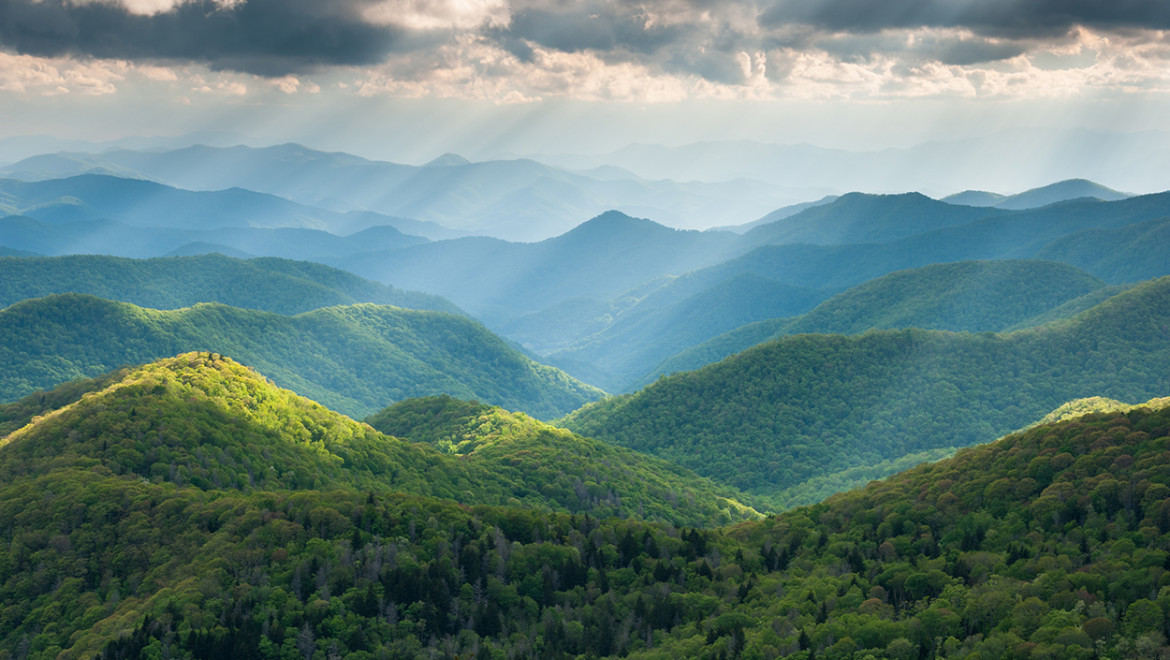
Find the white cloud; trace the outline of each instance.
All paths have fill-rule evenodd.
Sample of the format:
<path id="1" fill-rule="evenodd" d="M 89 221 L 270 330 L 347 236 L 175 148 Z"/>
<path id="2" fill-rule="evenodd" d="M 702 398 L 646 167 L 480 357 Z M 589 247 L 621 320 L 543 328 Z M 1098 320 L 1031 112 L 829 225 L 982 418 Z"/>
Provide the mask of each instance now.
<path id="1" fill-rule="evenodd" d="M 24 94 L 53 96 L 69 94 L 84 95 L 109 95 L 118 91 L 117 83 L 125 79 L 129 67 L 128 63 L 117 61 L 101 61 L 79 62 L 63 58 L 40 58 L 24 55 L 11 55 L 0 51 L 0 90 Z"/>
<path id="2" fill-rule="evenodd" d="M 510 19 L 509 7 L 506 0 L 381 0 L 362 12 L 363 18 L 375 24 L 392 25 L 414 30 L 456 29 L 467 30 L 483 27 L 501 27 L 507 25 Z"/>

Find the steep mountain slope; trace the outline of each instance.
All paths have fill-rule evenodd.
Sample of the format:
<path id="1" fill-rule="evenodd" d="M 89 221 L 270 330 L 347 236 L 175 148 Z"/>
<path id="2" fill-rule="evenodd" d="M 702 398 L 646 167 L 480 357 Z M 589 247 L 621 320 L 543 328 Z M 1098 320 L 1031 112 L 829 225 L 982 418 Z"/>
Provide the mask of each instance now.
<path id="1" fill-rule="evenodd" d="M 174 309 L 202 302 L 216 302 L 232 306 L 288 314 L 294 314 L 324 307 L 366 302 L 418 309 L 459 313 L 458 308 L 437 296 L 401 290 L 357 277 L 349 273 L 318 264 L 271 258 L 244 260 L 217 255 L 139 260 L 102 256 L 73 256 L 25 259 L 0 259 L 0 308 L 25 299 L 60 293 L 82 293 L 157 309 Z"/>
<path id="2" fill-rule="evenodd" d="M 27 430 L 65 450 L 60 460 L 46 460 L 27 436 L 0 447 L 0 503 L 0 596 L 7 605 L 0 626 L 0 653 L 70 658 L 113 657 L 369 657 L 487 656 L 894 658 L 933 657 L 1144 657 L 1166 652 L 1166 548 L 1170 538 L 1170 414 L 1164 403 L 1038 427 L 802 510 L 721 530 L 702 531 L 634 521 L 484 506 L 354 487 L 342 477 L 321 490 L 197 488 L 156 477 L 112 471 L 135 459 L 130 446 L 190 456 L 183 439 L 209 445 L 193 462 L 210 473 L 249 451 L 232 439 L 148 432 L 145 440 L 102 445 L 98 438 L 52 431 L 54 418 L 43 419 Z M 247 419 L 249 408 L 203 395 L 217 361 L 203 357 L 204 366 L 142 376 L 189 410 L 229 410 Z M 436 476 L 472 470 L 432 452 L 363 429 L 344 440 L 323 437 L 310 460 L 343 472 L 333 459 L 363 445 L 438 459 Z M 116 399 L 100 412 L 133 428 L 139 422 Z M 304 444 L 277 433 L 265 436 L 269 447 Z M 76 405 L 100 405 L 94 396 Z"/>
<path id="3" fill-rule="evenodd" d="M 770 341 L 704 368 L 664 378 L 638 393 L 602 400 L 570 415 L 563 423 L 576 432 L 657 455 L 754 494 L 771 497 L 773 505 L 796 504 L 788 490 L 818 476 L 927 450 L 966 445 L 1019 428 L 1068 400 L 1094 395 L 1126 400 L 1141 400 L 1170 390 L 1170 277 L 1127 290 L 1065 323 L 1001 335 L 916 330 L 871 332 L 860 336 L 800 335 Z"/>
<path id="4" fill-rule="evenodd" d="M 138 364 L 189 350 L 213 350 L 253 364 L 281 385 L 355 416 L 369 414 L 394 401 L 417 396 L 446 393 L 465 398 L 473 398 L 547 418 L 561 414 L 599 396 L 600 392 L 523 356 L 476 322 L 458 315 L 367 304 L 319 309 L 292 317 L 211 303 L 173 311 L 158 311 L 70 293 L 25 301 L 0 310 L 0 393 L 5 401 L 79 377 L 91 377 L 122 365 Z"/>

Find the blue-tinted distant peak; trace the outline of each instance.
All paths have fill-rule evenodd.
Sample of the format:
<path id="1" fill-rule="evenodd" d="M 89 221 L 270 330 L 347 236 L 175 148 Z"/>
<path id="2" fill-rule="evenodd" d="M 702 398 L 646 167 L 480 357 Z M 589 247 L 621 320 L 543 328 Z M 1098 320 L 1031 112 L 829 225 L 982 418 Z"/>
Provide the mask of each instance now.
<path id="1" fill-rule="evenodd" d="M 423 167 L 455 167 L 473 164 L 470 160 L 460 155 L 448 152 L 438 157 L 427 163 Z"/>
<path id="2" fill-rule="evenodd" d="M 564 235 L 583 236 L 596 236 L 620 234 L 628 234 L 634 232 L 662 231 L 671 232 L 676 231 L 646 218 L 636 218 L 615 210 L 609 210 L 579 225 Z"/>

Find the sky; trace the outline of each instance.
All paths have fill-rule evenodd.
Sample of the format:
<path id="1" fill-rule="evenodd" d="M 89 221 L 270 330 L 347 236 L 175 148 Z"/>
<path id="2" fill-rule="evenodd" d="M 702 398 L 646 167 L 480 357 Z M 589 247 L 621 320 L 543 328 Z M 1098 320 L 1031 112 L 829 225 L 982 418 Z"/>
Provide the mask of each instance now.
<path id="1" fill-rule="evenodd" d="M 401 162 L 422 162 L 450 150 L 477 159 L 529 153 L 604 153 L 634 141 L 678 145 L 703 140 L 749 139 L 782 144 L 808 143 L 837 148 L 876 149 L 1023 127 L 1085 128 L 1129 132 L 1170 129 L 1170 3 L 1157 0 L 650 0 L 644 2 L 521 0 L 0 0 L 0 136 L 44 135 L 102 141 L 134 135 L 176 135 L 196 131 L 222 131 L 261 143 L 291 141 Z"/>

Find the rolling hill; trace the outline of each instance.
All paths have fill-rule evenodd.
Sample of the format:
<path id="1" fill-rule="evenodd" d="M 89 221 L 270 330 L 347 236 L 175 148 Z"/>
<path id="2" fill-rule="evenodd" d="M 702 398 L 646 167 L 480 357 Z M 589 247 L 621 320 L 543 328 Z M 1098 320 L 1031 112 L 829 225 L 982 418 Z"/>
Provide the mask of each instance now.
<path id="1" fill-rule="evenodd" d="M 918 328 L 971 332 L 994 332 L 1018 329 L 1070 317 L 1120 291 L 1073 267 L 1053 262 L 1011 260 L 939 264 L 891 273 L 852 288 L 833 297 L 804 314 L 758 320 L 693 345 L 668 358 L 633 382 L 634 386 L 645 386 L 661 375 L 700 368 L 769 339 L 801 333 L 858 334 L 874 329 Z"/>
<path id="2" fill-rule="evenodd" d="M 666 377 L 636 393 L 605 399 L 573 413 L 562 422 L 579 433 L 662 457 L 784 507 L 814 501 L 799 488 L 810 479 L 923 451 L 965 446 L 1021 427 L 1066 401 L 1092 395 L 1138 401 L 1170 390 L 1170 278 L 1162 278 L 1127 290 L 1065 322 L 1004 334 L 970 334 L 922 330 L 876 331 L 857 336 L 799 335 L 769 341 L 699 370 Z"/>
<path id="3" fill-rule="evenodd" d="M 675 524 L 708 525 L 759 518 L 758 513 L 730 498 L 735 493 L 661 460 L 576 436 L 514 412 L 442 397 L 401 402 L 374 417 L 379 426 L 408 431 L 404 439 L 384 434 L 271 383 L 261 375 L 217 353 L 187 353 L 31 397 L 3 408 L 3 479 L 40 474 L 65 464 L 101 465 L 116 474 L 204 490 L 259 491 L 334 488 L 406 493 L 448 498 L 468 504 L 509 504 L 547 510 L 654 520 Z M 431 443 L 408 441 L 420 430 L 394 421 L 437 406 L 454 419 L 445 421 L 478 447 L 457 456 L 434 449 Z"/>
<path id="4" fill-rule="evenodd" d="M 537 507 L 468 505 L 457 500 L 389 492 L 395 486 L 370 482 L 386 467 L 406 486 L 424 465 L 427 478 L 412 482 L 425 490 L 442 489 L 448 477 L 467 475 L 468 497 L 493 498 L 492 484 L 475 481 L 475 450 L 460 459 L 379 434 L 278 390 L 226 360 L 204 355 L 178 358 L 131 372 L 41 418 L 0 445 L 0 536 L 7 544 L 0 561 L 0 652 L 40 657 L 345 657 L 490 656 L 892 658 L 932 657 L 1137 657 L 1165 652 L 1167 544 L 1170 539 L 1169 411 L 1164 402 L 1039 426 L 803 509 L 714 531 L 639 521 L 552 512 Z M 290 490 L 280 479 L 315 465 L 320 488 Z M 263 479 L 278 473 L 262 488 L 247 483 L 247 464 Z M 454 421 L 476 407 L 439 405 Z M 184 468 L 206 481 L 175 483 Z M 424 421 L 407 424 L 420 432 L 445 426 Z M 227 430 L 246 432 L 247 444 Z"/>
<path id="5" fill-rule="evenodd" d="M 862 284 L 832 298 L 791 322 L 785 329 L 785 333 L 859 334 L 871 329 L 919 328 L 972 332 L 1002 331 L 1105 286 L 1102 282 L 1072 266 L 1053 262 L 1008 260 L 939 264 L 889 274 Z"/>
<path id="6" fill-rule="evenodd" d="M 289 315 L 325 307 L 365 302 L 417 309 L 460 313 L 454 305 L 436 296 L 402 290 L 360 278 L 344 271 L 313 263 L 271 258 L 244 260 L 215 255 L 139 260 L 105 256 L 86 255 L 25 259 L 0 259 L 0 308 L 26 299 L 64 293 L 82 293 L 156 309 L 173 309 L 210 302 Z"/>
<path id="7" fill-rule="evenodd" d="M 0 366 L 0 400 L 10 400 L 81 377 L 92 377 L 123 365 L 139 364 L 190 350 L 210 350 L 247 361 L 282 385 L 351 415 L 363 416 L 404 398 L 442 393 L 489 402 L 545 418 L 568 412 L 601 394 L 553 368 L 537 364 L 472 320 L 453 314 L 365 304 L 325 308 L 290 316 L 207 303 L 172 311 L 158 311 L 76 293 L 22 301 L 0 311 Z"/>

